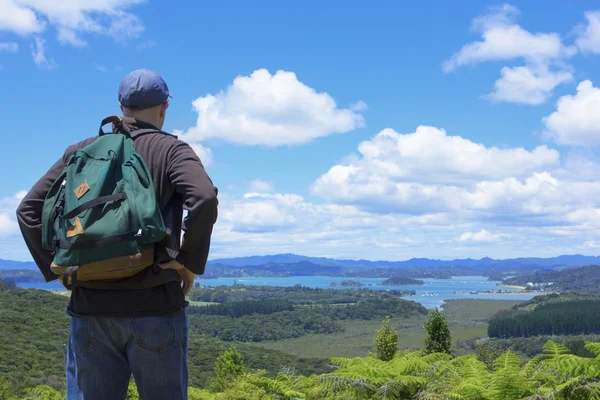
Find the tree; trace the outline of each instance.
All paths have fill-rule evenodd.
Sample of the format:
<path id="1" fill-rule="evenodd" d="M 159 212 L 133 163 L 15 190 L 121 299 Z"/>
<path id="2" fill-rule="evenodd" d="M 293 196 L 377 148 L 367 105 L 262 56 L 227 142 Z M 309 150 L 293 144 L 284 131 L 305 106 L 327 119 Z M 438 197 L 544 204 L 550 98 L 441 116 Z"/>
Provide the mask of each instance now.
<path id="1" fill-rule="evenodd" d="M 496 359 L 506 352 L 507 349 L 506 346 L 487 340 L 483 342 L 478 344 L 475 350 L 476 355 L 478 360 L 484 363 L 490 370 L 493 366 L 493 364 Z"/>
<path id="2" fill-rule="evenodd" d="M 12 290 L 16 288 L 17 286 L 14 280 L 4 280 L 2 286 L 0 286 L 0 290 Z"/>
<path id="3" fill-rule="evenodd" d="M 392 360 L 397 350 L 398 340 L 398 334 L 396 329 L 390 327 L 390 323 L 391 321 L 389 316 L 387 316 L 382 326 L 378 331 L 376 336 L 374 342 L 376 349 L 376 354 L 379 359 L 383 361 L 387 361 Z"/>
<path id="4" fill-rule="evenodd" d="M 444 353 L 451 354 L 451 349 L 452 341 L 450 332 L 445 314 L 439 311 L 437 307 L 431 311 L 428 322 L 425 323 L 424 327 L 427 333 L 427 336 L 425 340 L 425 351 L 427 354 L 436 353 Z"/>
<path id="5" fill-rule="evenodd" d="M 217 358 L 216 364 L 214 369 L 215 377 L 212 384 L 213 391 L 218 392 L 225 390 L 230 383 L 236 378 L 245 372 L 245 368 L 242 357 L 233 344 L 232 346 Z"/>

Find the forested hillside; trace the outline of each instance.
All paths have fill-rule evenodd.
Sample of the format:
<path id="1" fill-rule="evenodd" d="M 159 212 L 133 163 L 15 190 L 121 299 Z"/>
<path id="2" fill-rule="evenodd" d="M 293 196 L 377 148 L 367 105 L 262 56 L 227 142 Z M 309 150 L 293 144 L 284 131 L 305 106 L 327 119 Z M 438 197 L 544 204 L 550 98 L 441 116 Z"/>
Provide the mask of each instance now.
<path id="1" fill-rule="evenodd" d="M 390 291 L 315 289 L 300 287 L 281 287 L 236 285 L 213 288 L 195 288 L 190 293 L 190 298 L 196 301 L 210 301 L 214 303 L 189 307 L 190 325 L 199 332 L 227 341 L 260 342 L 294 338 L 309 334 L 331 334 L 343 331 L 343 327 L 337 322 L 341 320 L 366 320 L 381 319 L 388 315 L 398 318 L 409 318 L 416 315 L 426 315 L 427 311 L 423 306 L 415 302 L 403 300 L 397 297 L 404 293 L 400 291 Z"/>
<path id="2" fill-rule="evenodd" d="M 256 287 L 235 287 L 194 290 L 194 296 L 207 296 L 221 300 L 212 304 L 196 303 L 190 307 L 189 363 L 190 373 L 189 400 L 308 400 L 479 399 L 502 400 L 579 400 L 600 398 L 600 343 L 585 341 L 575 355 L 566 347 L 553 340 L 546 340 L 541 352 L 528 360 L 495 345 L 493 340 L 477 346 L 476 352 L 457 357 L 445 313 L 423 311 L 420 305 L 400 299 L 384 292 L 353 290 L 305 290 L 301 288 L 270 288 L 272 297 L 264 294 L 261 298 Z M 63 347 L 68 333 L 67 298 L 41 290 L 8 288 L 0 281 L 0 400 L 45 399 L 64 400 L 64 364 Z M 252 326 L 247 332 L 254 334 L 267 331 L 268 317 L 276 328 L 300 326 L 276 321 L 286 315 L 305 322 L 304 313 L 312 313 L 333 322 L 351 319 L 385 321 L 379 332 L 372 331 L 369 340 L 372 351 L 360 357 L 349 358 L 307 359 L 242 343 L 234 337 L 235 345 L 202 335 L 201 319 L 221 319 L 240 323 L 231 333 L 243 332 L 243 325 Z M 404 337 L 391 328 L 384 315 L 393 314 L 392 319 L 409 321 L 410 316 L 424 321 L 421 349 L 400 351 Z M 553 295 L 537 300 L 517 304 L 510 312 L 534 312 L 548 306 L 565 307 L 571 302 L 595 301 L 587 296 L 574 296 L 566 300 Z M 465 301 L 463 306 L 452 311 L 467 319 L 468 311 L 475 306 L 475 300 Z M 128 393 L 128 400 L 139 399 L 133 382 Z"/>
<path id="3" fill-rule="evenodd" d="M 536 307 L 531 311 L 513 310 L 498 313 L 490 320 L 488 331 L 490 337 L 508 338 L 513 337 L 525 337 L 543 335 L 565 335 L 588 334 L 600 334 L 600 299 L 593 300 L 578 300 L 541 304 Z"/>
<path id="4" fill-rule="evenodd" d="M 0 279 L 0 377 L 4 378 L 6 386 L 12 391 L 43 384 L 59 389 L 64 388 L 64 360 L 63 345 L 67 343 L 69 324 L 69 318 L 65 311 L 69 298 L 41 290 L 29 289 L 14 289 L 8 290 Z M 326 360 L 297 357 L 279 351 L 263 349 L 239 343 L 238 348 L 250 368 L 265 369 L 270 376 L 275 376 L 283 365 L 308 374 L 326 371 Z M 196 387 L 204 387 L 212 377 L 214 365 L 218 355 L 227 348 L 226 344 L 218 340 L 202 335 L 192 328 L 189 333 L 189 347 L 190 383 Z M 2 396 L 0 389 L 0 400 L 4 400 Z"/>
<path id="5" fill-rule="evenodd" d="M 576 268 L 571 268 L 554 271 L 551 271 L 530 275 L 519 276 L 505 280 L 504 283 L 511 285 L 519 285 L 524 286 L 528 283 L 539 284 L 547 284 L 551 283 L 551 289 L 554 291 L 576 291 L 600 294 L 600 265 L 594 265 Z"/>

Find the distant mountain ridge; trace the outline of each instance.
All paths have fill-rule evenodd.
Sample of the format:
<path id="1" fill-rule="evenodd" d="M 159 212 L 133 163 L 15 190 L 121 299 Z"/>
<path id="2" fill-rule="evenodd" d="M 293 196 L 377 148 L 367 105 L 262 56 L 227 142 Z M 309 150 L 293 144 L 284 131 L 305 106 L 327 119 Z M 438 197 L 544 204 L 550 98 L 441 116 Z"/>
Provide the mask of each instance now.
<path id="1" fill-rule="evenodd" d="M 0 259 L 0 270 L 38 270 L 38 269 L 37 265 L 33 262 L 25 262 L 9 260 Z"/>
<path id="2" fill-rule="evenodd" d="M 240 267 L 253 266 L 264 266 L 269 270 L 276 271 L 281 270 L 276 265 L 287 264 L 293 264 L 300 269 L 317 266 L 332 267 L 332 271 L 342 268 L 398 268 L 421 267 L 452 267 L 456 266 L 473 267 L 485 267 L 536 266 L 542 268 L 556 268 L 577 266 L 600 265 L 600 256 L 566 255 L 549 258 L 519 258 L 499 260 L 486 257 L 478 260 L 472 258 L 449 260 L 440 260 L 425 258 L 414 258 L 403 261 L 388 261 L 382 260 L 378 261 L 362 260 L 336 259 L 323 257 L 311 257 L 288 253 L 270 255 L 215 259 L 208 262 L 209 266 L 220 264 L 224 266 Z M 25 269 L 34 270 L 38 269 L 34 262 L 24 262 L 0 259 L 0 270 L 21 270 Z"/>
<path id="3" fill-rule="evenodd" d="M 554 268 L 591 265 L 600 265 L 600 256 L 566 255 L 549 258 L 519 258 L 498 260 L 487 257 L 478 260 L 473 258 L 449 260 L 438 260 L 426 258 L 414 258 L 402 261 L 341 260 L 323 257 L 310 257 L 288 253 L 271 255 L 216 259 L 209 261 L 209 264 L 221 264 L 241 267 L 262 265 L 275 263 L 280 264 L 292 264 L 304 262 L 325 266 L 338 267 L 390 268 L 421 267 L 465 266 L 476 267 L 491 266 L 495 267 L 518 266 L 537 266 L 547 268 Z"/>

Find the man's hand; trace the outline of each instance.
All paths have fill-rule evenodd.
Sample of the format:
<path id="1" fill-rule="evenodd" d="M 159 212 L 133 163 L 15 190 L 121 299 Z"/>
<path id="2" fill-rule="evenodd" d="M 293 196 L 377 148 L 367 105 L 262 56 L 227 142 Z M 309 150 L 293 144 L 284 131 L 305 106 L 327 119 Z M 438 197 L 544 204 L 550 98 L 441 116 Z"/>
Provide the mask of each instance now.
<path id="1" fill-rule="evenodd" d="M 184 295 L 187 295 L 190 290 L 193 286 L 196 275 L 190 271 L 181 264 L 174 260 L 164 264 L 160 264 L 161 269 L 171 269 L 176 270 L 180 278 L 180 283 L 183 283 L 183 287 Z"/>

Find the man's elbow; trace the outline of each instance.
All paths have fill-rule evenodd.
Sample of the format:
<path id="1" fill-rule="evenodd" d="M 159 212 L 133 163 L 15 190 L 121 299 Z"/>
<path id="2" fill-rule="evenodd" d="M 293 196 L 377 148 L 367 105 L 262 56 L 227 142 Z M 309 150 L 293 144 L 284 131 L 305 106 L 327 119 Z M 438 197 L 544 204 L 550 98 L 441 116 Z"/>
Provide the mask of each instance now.
<path id="1" fill-rule="evenodd" d="M 16 209 L 15 213 L 16 215 L 17 221 L 20 225 L 25 221 L 28 207 L 25 198 L 20 201 L 20 202 Z"/>

